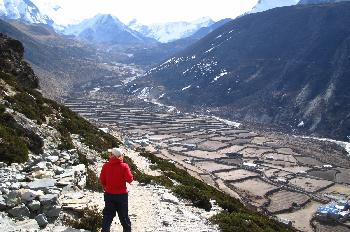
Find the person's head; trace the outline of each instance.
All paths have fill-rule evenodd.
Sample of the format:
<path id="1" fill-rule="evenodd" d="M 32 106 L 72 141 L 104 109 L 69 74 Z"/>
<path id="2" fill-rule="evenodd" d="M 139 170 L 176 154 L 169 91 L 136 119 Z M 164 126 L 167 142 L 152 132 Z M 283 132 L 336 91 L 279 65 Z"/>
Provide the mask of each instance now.
<path id="1" fill-rule="evenodd" d="M 111 148 L 113 149 L 108 149 L 109 158 L 112 158 L 123 159 L 124 155 L 124 150 L 120 148 Z"/>

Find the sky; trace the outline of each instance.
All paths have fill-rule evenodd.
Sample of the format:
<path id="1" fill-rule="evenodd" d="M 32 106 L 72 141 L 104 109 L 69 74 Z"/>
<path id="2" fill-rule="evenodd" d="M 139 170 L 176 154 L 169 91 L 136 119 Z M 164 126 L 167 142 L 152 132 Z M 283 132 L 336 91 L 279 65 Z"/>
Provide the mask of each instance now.
<path id="1" fill-rule="evenodd" d="M 216 21 L 225 18 L 234 18 L 251 9 L 259 0 L 32 0 L 41 10 L 55 20 L 56 23 L 64 25 L 75 23 L 87 18 L 90 18 L 99 13 L 109 13 L 119 18 L 122 22 L 127 23 L 136 18 L 140 23 L 145 24 L 180 21 L 191 21 L 203 17 L 208 16 Z"/>

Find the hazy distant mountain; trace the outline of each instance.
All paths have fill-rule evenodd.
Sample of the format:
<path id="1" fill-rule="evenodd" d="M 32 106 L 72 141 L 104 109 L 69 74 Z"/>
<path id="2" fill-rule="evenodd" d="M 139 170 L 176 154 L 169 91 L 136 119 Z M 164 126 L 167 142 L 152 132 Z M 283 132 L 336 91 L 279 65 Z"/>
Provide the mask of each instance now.
<path id="1" fill-rule="evenodd" d="M 191 36 L 201 28 L 211 26 L 215 22 L 208 17 L 204 17 L 197 20 L 189 22 L 179 22 L 159 23 L 148 25 L 144 25 L 140 24 L 135 20 L 131 21 L 128 26 L 134 30 L 139 32 L 145 36 L 153 38 L 159 41 L 164 43 Z"/>
<path id="2" fill-rule="evenodd" d="M 345 1 L 350 1 L 350 0 L 300 0 L 299 4 L 317 4 L 332 3 L 340 2 Z"/>
<path id="3" fill-rule="evenodd" d="M 220 114 L 231 118 L 263 123 L 283 125 L 287 128 L 295 128 L 299 125 L 310 132 L 329 137 L 345 139 L 349 135 L 350 127 L 350 92 L 349 88 L 350 84 L 350 3 L 345 2 L 336 4 L 293 6 L 273 9 L 265 12 L 243 16 L 226 24 L 177 55 L 150 70 L 145 77 L 139 79 L 135 88 L 142 89 L 143 86 L 153 86 L 152 94 L 156 97 L 162 96 L 161 100 L 167 104 L 188 107 L 192 109 L 211 109 Z"/>
<path id="4" fill-rule="evenodd" d="M 261 12 L 278 7 L 289 6 L 297 4 L 300 1 L 298 0 L 259 0 L 255 7 L 248 13 L 254 13 Z"/>
<path id="5" fill-rule="evenodd" d="M 73 35 L 80 39 L 84 40 L 91 43 L 95 43 L 120 44 L 128 44 L 149 43 L 156 42 L 154 39 L 148 38 L 137 32 L 131 29 L 121 22 L 118 18 L 113 16 L 109 14 L 99 14 L 94 17 L 90 19 L 87 19 L 78 24 L 68 26 L 63 32 L 64 34 L 69 35 Z"/>
<path id="6" fill-rule="evenodd" d="M 204 37 L 213 31 L 222 26 L 226 23 L 232 20 L 233 19 L 227 18 L 225 19 L 223 19 L 207 27 L 203 27 L 199 29 L 193 34 L 188 38 L 190 38 L 196 40 L 198 40 Z"/>
<path id="7" fill-rule="evenodd" d="M 4 18 L 5 19 L 13 19 L 28 23 L 36 23 L 36 24 L 40 23 L 50 25 L 54 24 L 53 23 L 52 19 L 51 19 L 46 15 L 42 14 L 36 6 L 29 0 L 0 0 L 0 17 Z"/>

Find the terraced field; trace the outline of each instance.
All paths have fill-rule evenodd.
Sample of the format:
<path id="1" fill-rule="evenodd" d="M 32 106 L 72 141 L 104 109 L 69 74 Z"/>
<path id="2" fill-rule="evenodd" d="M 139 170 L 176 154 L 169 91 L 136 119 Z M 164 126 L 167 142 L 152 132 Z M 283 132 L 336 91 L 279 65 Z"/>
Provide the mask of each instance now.
<path id="1" fill-rule="evenodd" d="M 296 228 L 302 231 L 312 231 L 311 221 L 314 213 L 320 205 L 335 199 L 344 199 L 350 192 L 350 163 L 344 149 L 331 143 L 308 139 L 271 132 L 257 132 L 236 124 L 228 124 L 214 117 L 182 113 L 177 112 L 174 108 L 156 105 L 147 102 L 127 101 L 112 93 L 97 93 L 89 93 L 83 97 L 73 97 L 65 99 L 65 104 L 100 127 L 119 134 L 126 139 L 125 144 L 131 147 L 140 146 L 144 147 L 160 157 L 171 160 L 194 176 L 227 193 L 240 199 L 246 204 L 275 216 L 281 220 L 290 222 Z M 326 228 L 319 225 L 317 228 Z"/>

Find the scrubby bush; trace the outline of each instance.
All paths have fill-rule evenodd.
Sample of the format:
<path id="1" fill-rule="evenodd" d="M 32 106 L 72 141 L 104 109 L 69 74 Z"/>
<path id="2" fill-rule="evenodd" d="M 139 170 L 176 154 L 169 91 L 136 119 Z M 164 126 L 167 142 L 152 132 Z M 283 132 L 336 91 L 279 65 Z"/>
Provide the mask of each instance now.
<path id="1" fill-rule="evenodd" d="M 26 145 L 26 142 L 20 137 L 16 136 L 16 133 L 10 128 L 4 126 L 0 124 L 0 161 L 2 162 L 11 163 L 15 162 L 19 163 L 24 162 L 28 160 L 28 149 Z"/>
<path id="2" fill-rule="evenodd" d="M 99 179 L 95 172 L 89 168 L 87 168 L 86 186 L 87 189 L 98 192 L 103 192 L 103 189 Z"/>
<path id="3" fill-rule="evenodd" d="M 76 229 L 83 229 L 88 230 L 92 232 L 97 232 L 98 230 L 99 232 L 102 227 L 102 215 L 99 209 L 95 206 L 92 207 L 83 209 L 82 213 L 81 213 L 74 218 L 67 216 L 66 215 L 63 219 L 64 224 L 65 224 L 72 227 Z"/>
<path id="4" fill-rule="evenodd" d="M 173 188 L 174 193 L 180 197 L 185 199 L 189 199 L 193 204 L 194 206 L 205 209 L 206 211 L 210 211 L 212 207 L 211 202 L 210 204 L 210 199 L 206 194 L 206 193 L 195 187 L 186 185 L 178 185 Z"/>

